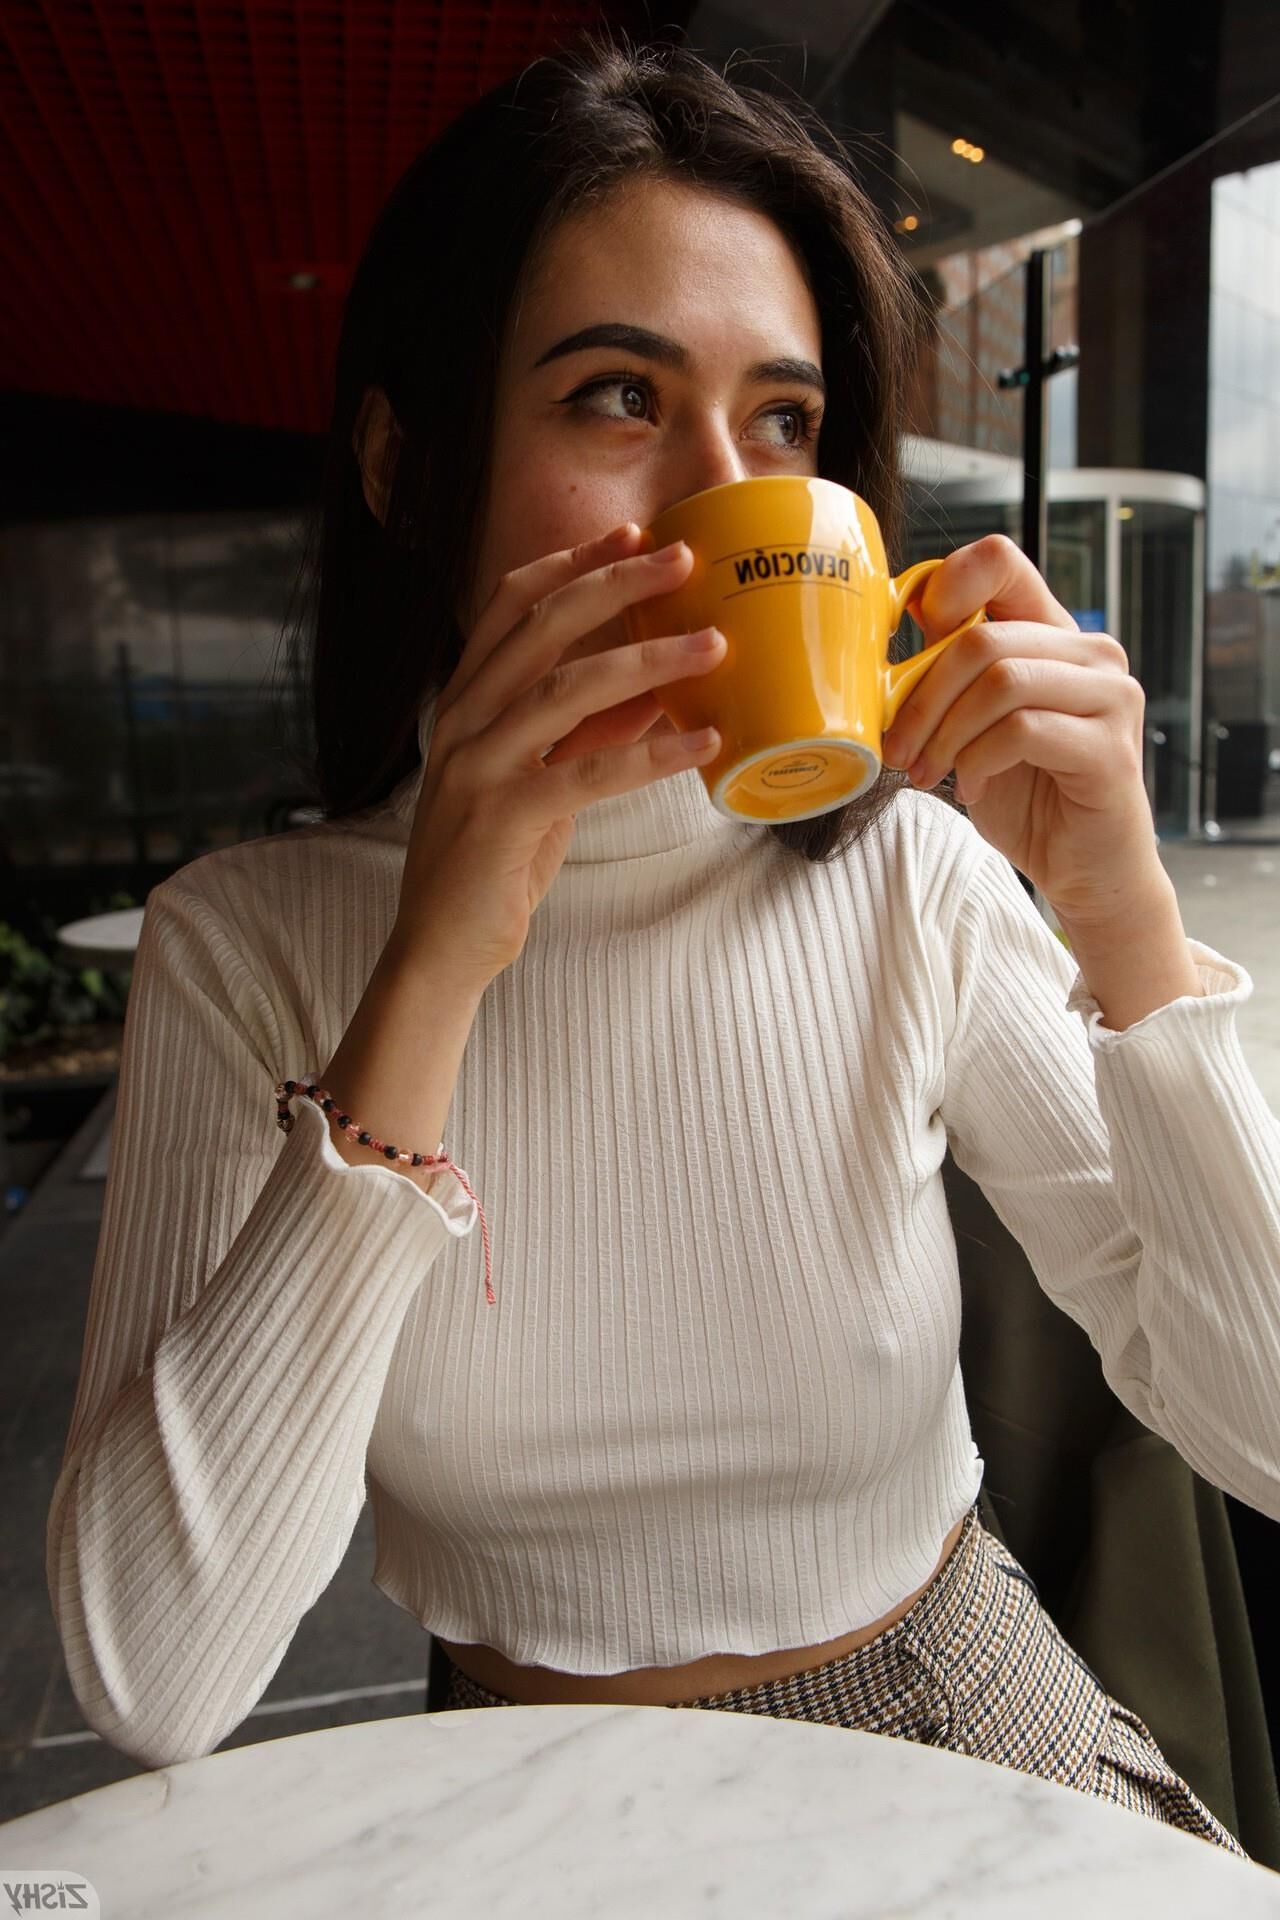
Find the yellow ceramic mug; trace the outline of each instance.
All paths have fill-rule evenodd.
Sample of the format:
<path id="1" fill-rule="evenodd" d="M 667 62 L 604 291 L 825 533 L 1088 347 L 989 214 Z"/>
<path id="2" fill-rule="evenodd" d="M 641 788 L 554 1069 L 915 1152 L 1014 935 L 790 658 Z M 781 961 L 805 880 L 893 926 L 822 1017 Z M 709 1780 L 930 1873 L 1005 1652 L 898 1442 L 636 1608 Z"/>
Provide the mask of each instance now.
<path id="1" fill-rule="evenodd" d="M 687 581 L 673 592 L 631 605 L 623 616 L 630 641 L 715 626 L 724 633 L 728 646 L 719 668 L 654 690 L 658 702 L 681 732 L 714 724 L 721 736 L 721 752 L 699 770 L 716 810 L 732 819 L 774 824 L 811 818 L 846 804 L 873 784 L 881 769 L 883 736 L 910 690 L 957 635 L 986 616 L 980 609 L 955 631 L 904 662 L 889 664 L 889 644 L 909 605 L 942 559 L 921 561 L 895 578 L 889 574 L 881 531 L 871 507 L 852 491 L 828 479 L 782 474 L 713 486 L 674 505 L 643 530 L 642 551 L 684 539 L 695 557 Z"/>

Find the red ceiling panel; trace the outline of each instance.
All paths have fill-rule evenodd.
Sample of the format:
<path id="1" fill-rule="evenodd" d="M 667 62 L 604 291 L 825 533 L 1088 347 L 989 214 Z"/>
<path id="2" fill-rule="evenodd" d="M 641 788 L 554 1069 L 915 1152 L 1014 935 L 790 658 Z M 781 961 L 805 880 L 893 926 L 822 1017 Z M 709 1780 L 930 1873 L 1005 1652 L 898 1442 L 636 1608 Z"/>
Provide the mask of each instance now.
<path id="1" fill-rule="evenodd" d="M 608 17 L 643 35 L 634 6 L 569 0 L 79 0 L 3 0 L 0 17 L 0 387 L 192 414 L 234 423 L 315 432 L 326 426 L 342 296 L 378 207 L 413 155 L 471 100 L 583 26 Z"/>

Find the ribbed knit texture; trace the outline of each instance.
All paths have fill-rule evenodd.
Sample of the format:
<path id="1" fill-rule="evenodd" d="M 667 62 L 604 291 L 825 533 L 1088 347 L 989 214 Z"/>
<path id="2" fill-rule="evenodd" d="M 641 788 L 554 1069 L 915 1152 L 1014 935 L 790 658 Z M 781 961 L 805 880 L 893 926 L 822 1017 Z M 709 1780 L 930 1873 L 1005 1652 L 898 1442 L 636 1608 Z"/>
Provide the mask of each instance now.
<path id="1" fill-rule="evenodd" d="M 287 1137 L 276 1125 L 273 1086 L 331 1059 L 391 928 L 421 772 L 365 821 L 302 829 L 202 856 L 150 892 L 137 954 L 79 1392 L 48 1526 L 48 1578 L 73 1686 L 90 1727 L 152 1766 L 209 1752 L 260 1699 L 298 1624 L 339 1566 L 368 1491 L 377 1524 L 376 1584 L 434 1633 L 584 1674 L 819 1643 L 881 1617 L 924 1582 L 982 1479 L 958 1370 L 959 1274 L 940 1171 L 948 1144 L 1023 1244 L 1047 1293 L 1090 1333 L 1119 1399 L 1217 1485 L 1280 1519 L 1280 1131 L 1240 1053 L 1234 1015 L 1252 986 L 1240 967 L 1193 942 L 1203 990 L 1113 1034 L 1014 874 L 965 819 L 931 796 L 902 793 L 877 828 L 838 861 L 816 866 L 712 810 L 696 770 L 582 810 L 566 863 L 534 918 L 526 949 L 484 994 L 463 1060 L 443 1142 L 479 1194 L 492 1230 L 496 1307 L 486 1306 L 476 1210 L 448 1169 L 422 1189 L 382 1165 L 348 1166 L 306 1098 Z M 430 1030 L 403 1037 L 430 1059 Z"/>

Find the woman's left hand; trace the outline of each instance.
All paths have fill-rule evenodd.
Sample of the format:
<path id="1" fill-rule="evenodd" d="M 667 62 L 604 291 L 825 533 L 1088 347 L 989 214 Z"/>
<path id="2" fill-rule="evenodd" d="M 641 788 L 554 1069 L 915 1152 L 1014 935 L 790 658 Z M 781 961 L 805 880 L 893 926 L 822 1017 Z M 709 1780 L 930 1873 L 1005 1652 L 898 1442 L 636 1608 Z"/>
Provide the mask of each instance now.
<path id="1" fill-rule="evenodd" d="M 885 764 L 906 768 L 922 790 L 935 786 L 955 767 L 958 795 L 981 834 L 1037 885 L 1065 926 L 1114 921 L 1162 873 L 1143 773 L 1144 694 L 1119 643 L 1105 634 L 1083 633 L 1018 546 L 998 533 L 957 550 L 934 572 L 911 611 L 931 644 L 985 604 L 989 618 L 954 640 L 911 692 L 885 740 Z"/>

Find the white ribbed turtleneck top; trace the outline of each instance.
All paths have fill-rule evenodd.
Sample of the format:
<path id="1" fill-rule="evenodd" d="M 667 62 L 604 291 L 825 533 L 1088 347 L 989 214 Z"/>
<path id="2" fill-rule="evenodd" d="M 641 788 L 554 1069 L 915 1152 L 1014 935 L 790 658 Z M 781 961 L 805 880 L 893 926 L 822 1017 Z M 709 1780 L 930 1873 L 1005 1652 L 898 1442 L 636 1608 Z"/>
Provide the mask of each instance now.
<path id="1" fill-rule="evenodd" d="M 1280 1518 L 1280 1130 L 1241 1054 L 1234 1017 L 1252 984 L 1238 965 L 1193 942 L 1202 988 L 1114 1034 L 1006 861 L 941 800 L 906 790 L 850 852 L 819 865 L 714 812 L 696 769 L 586 808 L 521 954 L 486 990 L 465 1052 L 444 1141 L 478 1194 L 492 1230 L 496 1306 L 486 1305 L 476 1208 L 448 1168 L 420 1187 L 382 1165 L 348 1166 L 305 1097 L 289 1135 L 277 1128 L 273 1086 L 330 1060 L 391 929 L 421 769 L 374 815 L 255 840 L 197 858 L 149 893 L 134 973 L 78 1395 L 48 1524 L 48 1579 L 73 1687 L 90 1727 L 147 1765 L 211 1751 L 260 1699 L 298 1624 L 339 1566 L 367 1493 L 377 1521 L 376 1585 L 433 1632 L 529 1662 L 587 1674 L 823 1642 L 883 1616 L 926 1579 L 982 1479 L 958 1366 L 958 1262 L 939 1170 L 948 1145 L 1026 1249 L 1045 1292 L 1089 1332 L 1118 1398 L 1217 1486 Z"/>

